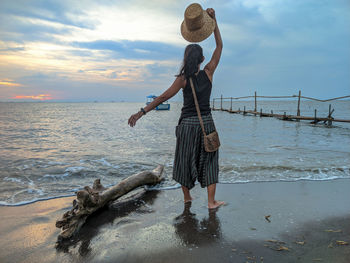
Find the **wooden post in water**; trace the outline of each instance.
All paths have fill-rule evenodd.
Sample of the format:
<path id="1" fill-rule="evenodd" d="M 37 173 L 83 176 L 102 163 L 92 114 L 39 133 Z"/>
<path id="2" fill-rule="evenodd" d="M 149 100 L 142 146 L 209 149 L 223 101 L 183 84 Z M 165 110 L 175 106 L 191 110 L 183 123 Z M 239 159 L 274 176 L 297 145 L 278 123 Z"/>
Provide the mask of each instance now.
<path id="1" fill-rule="evenodd" d="M 247 114 L 246 113 L 246 107 L 244 105 L 243 115 Z"/>
<path id="2" fill-rule="evenodd" d="M 232 96 L 231 99 L 231 104 L 230 109 L 232 112 Z"/>
<path id="3" fill-rule="evenodd" d="M 262 107 L 260 110 L 260 117 L 262 117 Z"/>
<path id="4" fill-rule="evenodd" d="M 223 109 L 222 104 L 223 99 L 223 95 L 221 95 L 221 111 Z"/>
<path id="5" fill-rule="evenodd" d="M 314 122 L 311 123 L 317 124 L 317 109 L 315 109 L 314 112 Z"/>
<path id="6" fill-rule="evenodd" d="M 255 103 L 254 112 L 258 111 L 257 110 L 257 103 L 256 90 L 254 95 Z M 255 115 L 256 117 L 256 114 Z"/>
<path id="7" fill-rule="evenodd" d="M 297 112 L 297 116 L 300 116 L 300 102 L 301 96 L 301 92 L 299 89 L 298 101 Z M 300 121 L 298 118 L 297 121 Z"/>
<path id="8" fill-rule="evenodd" d="M 327 124 L 329 126 L 333 125 L 332 124 L 332 117 L 331 116 L 333 112 L 331 109 L 331 104 L 329 104 L 329 112 L 328 119 L 329 117 Z"/>

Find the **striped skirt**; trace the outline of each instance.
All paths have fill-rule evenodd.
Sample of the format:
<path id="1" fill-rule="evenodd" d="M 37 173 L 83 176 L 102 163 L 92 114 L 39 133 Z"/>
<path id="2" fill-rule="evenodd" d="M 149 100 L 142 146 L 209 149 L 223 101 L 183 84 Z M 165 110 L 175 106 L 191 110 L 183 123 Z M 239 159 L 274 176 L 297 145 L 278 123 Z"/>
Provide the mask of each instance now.
<path id="1" fill-rule="evenodd" d="M 198 116 L 183 118 L 181 122 L 176 128 L 176 139 L 177 137 L 175 156 L 173 170 L 173 179 L 182 185 L 190 189 L 194 187 L 196 179 L 200 183 L 202 187 L 206 187 L 211 184 L 218 183 L 219 166 L 218 162 L 219 152 L 204 152 L 203 134 L 198 117 Z M 215 130 L 215 126 L 211 114 L 202 117 L 206 133 L 209 134 Z"/>

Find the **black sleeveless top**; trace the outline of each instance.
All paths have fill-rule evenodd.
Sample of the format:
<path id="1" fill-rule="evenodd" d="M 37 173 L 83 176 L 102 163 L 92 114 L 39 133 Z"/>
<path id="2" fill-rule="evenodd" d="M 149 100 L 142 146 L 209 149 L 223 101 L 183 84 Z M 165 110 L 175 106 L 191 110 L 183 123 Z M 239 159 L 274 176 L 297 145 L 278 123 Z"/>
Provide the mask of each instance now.
<path id="1" fill-rule="evenodd" d="M 212 84 L 205 71 L 201 69 L 198 74 L 193 76 L 192 78 L 197 97 L 198 102 L 200 110 L 202 116 L 207 115 L 211 113 L 210 104 L 210 97 L 212 88 Z M 189 79 L 186 80 L 186 85 L 183 89 L 183 101 L 184 101 L 179 122 L 180 123 L 183 118 L 194 116 L 197 116 L 197 113 L 194 100 L 190 83 Z"/>

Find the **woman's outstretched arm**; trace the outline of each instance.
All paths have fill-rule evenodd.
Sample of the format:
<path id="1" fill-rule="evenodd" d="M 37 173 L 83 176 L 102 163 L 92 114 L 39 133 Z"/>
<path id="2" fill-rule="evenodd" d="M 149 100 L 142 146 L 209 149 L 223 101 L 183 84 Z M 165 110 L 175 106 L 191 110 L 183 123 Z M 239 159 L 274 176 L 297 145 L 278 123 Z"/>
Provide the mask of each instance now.
<path id="1" fill-rule="evenodd" d="M 158 106 L 158 105 L 167 100 L 171 98 L 178 93 L 179 90 L 185 86 L 185 81 L 182 76 L 178 76 L 173 83 L 164 93 L 159 96 L 149 104 L 148 105 L 144 107 L 144 109 L 146 113 L 152 110 Z M 130 116 L 128 123 L 132 128 L 136 124 L 137 120 L 141 118 L 144 114 L 144 113 L 140 111 Z"/>
<path id="2" fill-rule="evenodd" d="M 212 81 L 213 75 L 216 68 L 220 60 L 221 55 L 223 46 L 223 44 L 219 28 L 217 23 L 215 14 L 215 10 L 211 8 L 208 8 L 206 11 L 208 12 L 209 16 L 213 18 L 215 20 L 216 24 L 215 30 L 214 31 L 214 35 L 216 43 L 216 47 L 213 53 L 210 61 L 204 68 L 204 69 L 208 76 L 211 81 Z"/>

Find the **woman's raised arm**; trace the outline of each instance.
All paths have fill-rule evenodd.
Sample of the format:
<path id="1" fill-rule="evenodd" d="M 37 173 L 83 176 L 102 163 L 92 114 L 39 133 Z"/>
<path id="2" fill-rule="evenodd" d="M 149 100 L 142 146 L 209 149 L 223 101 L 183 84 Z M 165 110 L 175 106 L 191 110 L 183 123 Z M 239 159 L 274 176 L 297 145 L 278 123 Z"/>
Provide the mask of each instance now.
<path id="1" fill-rule="evenodd" d="M 178 93 L 179 90 L 184 87 L 185 83 L 185 81 L 182 76 L 178 76 L 170 87 L 164 92 L 149 104 L 143 108 L 146 113 L 156 108 L 159 104 L 171 98 Z M 136 124 L 137 120 L 141 118 L 145 113 L 141 111 L 140 111 L 130 116 L 128 123 L 132 128 Z"/>
<path id="2" fill-rule="evenodd" d="M 210 61 L 204 68 L 204 69 L 208 76 L 211 81 L 212 81 L 213 75 L 216 68 L 220 60 L 221 55 L 223 46 L 223 44 L 220 32 L 216 19 L 215 14 L 215 10 L 211 8 L 208 8 L 206 11 L 208 12 L 209 16 L 213 18 L 215 20 L 216 24 L 215 30 L 214 31 L 214 35 L 216 43 L 216 47 L 213 53 Z"/>

